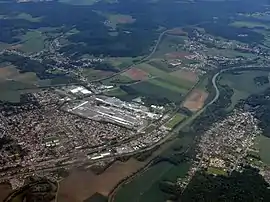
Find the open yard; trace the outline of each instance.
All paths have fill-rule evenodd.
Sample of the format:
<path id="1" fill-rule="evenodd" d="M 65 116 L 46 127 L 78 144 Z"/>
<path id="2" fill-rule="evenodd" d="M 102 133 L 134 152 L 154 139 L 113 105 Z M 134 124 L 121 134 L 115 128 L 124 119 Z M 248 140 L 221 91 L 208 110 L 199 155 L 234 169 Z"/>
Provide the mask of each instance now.
<path id="1" fill-rule="evenodd" d="M 208 93 L 204 91 L 202 91 L 198 89 L 194 89 L 186 99 L 184 103 L 183 102 L 183 107 L 187 108 L 188 109 L 193 112 L 195 112 L 201 109 L 204 105 L 204 103 L 208 96 Z"/>

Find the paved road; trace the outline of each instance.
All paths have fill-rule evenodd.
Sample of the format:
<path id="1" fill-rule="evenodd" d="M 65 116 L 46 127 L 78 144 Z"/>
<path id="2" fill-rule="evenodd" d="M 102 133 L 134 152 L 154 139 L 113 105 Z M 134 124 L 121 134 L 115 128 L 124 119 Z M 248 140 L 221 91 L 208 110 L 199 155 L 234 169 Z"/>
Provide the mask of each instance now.
<path id="1" fill-rule="evenodd" d="M 111 75 L 107 77 L 102 78 L 90 81 L 91 82 L 99 82 L 116 76 L 122 74 L 122 73 L 127 71 L 136 65 L 138 65 L 145 62 L 151 58 L 155 53 L 157 50 L 159 45 L 162 40 L 163 36 L 174 29 L 173 27 L 173 29 L 169 29 L 162 32 L 159 36 L 153 49 L 149 54 L 148 56 L 144 57 L 139 61 L 128 66 L 121 71 Z M 189 25 L 178 27 L 179 29 L 187 27 L 191 27 L 201 25 L 206 23 L 208 22 L 201 22 L 203 23 L 198 23 L 193 25 Z"/>

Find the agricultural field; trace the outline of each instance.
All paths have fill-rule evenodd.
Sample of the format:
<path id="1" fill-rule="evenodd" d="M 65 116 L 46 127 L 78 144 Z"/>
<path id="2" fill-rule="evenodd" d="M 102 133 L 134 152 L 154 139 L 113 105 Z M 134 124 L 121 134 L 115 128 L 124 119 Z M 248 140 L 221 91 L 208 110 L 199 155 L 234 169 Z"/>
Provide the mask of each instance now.
<path id="1" fill-rule="evenodd" d="M 59 2 L 65 3 L 73 5 L 92 5 L 100 1 L 101 0 L 59 0 Z"/>
<path id="2" fill-rule="evenodd" d="M 270 138 L 263 135 L 259 135 L 261 136 L 256 137 L 256 144 L 257 144 L 256 146 L 259 151 L 259 155 L 261 159 L 265 164 L 270 165 L 270 146 L 269 148 L 270 142 Z"/>
<path id="3" fill-rule="evenodd" d="M 168 60 L 157 58 L 153 59 L 151 59 L 148 63 L 148 64 L 157 68 L 161 70 L 169 73 L 173 71 L 178 70 L 178 67 L 174 67 L 169 65 L 167 61 Z"/>
<path id="4" fill-rule="evenodd" d="M 181 52 L 184 44 L 184 40 L 188 39 L 187 38 L 187 36 L 177 36 L 168 35 L 164 36 L 161 42 L 158 47 L 156 52 L 153 56 L 153 58 L 164 58 L 166 53 L 179 52 L 177 51 Z"/>
<path id="5" fill-rule="evenodd" d="M 39 80 L 35 74 L 30 72 L 28 73 L 19 73 L 19 71 L 13 66 L 9 66 L 1 67 L 0 65 L 0 100 L 3 100 L 13 102 L 19 102 L 20 98 L 20 95 L 24 89 L 34 88 L 38 85 L 39 81 Z"/>
<path id="6" fill-rule="evenodd" d="M 9 44 L 4 43 L 0 42 L 0 51 L 1 51 L 9 47 Z"/>
<path id="7" fill-rule="evenodd" d="M 114 163 L 101 174 L 97 175 L 89 171 L 72 171 L 68 177 L 61 181 L 60 186 L 58 198 L 58 202 L 79 202 L 84 200 L 90 197 L 96 193 L 99 193 L 107 197 L 111 190 L 116 186 L 119 181 L 135 172 L 140 168 L 146 164 L 144 162 L 140 162 L 134 159 L 131 159 L 126 162 L 122 162 L 118 161 Z M 78 186 L 74 187 L 74 185 L 75 184 Z"/>
<path id="8" fill-rule="evenodd" d="M 171 129 L 172 129 L 177 125 L 184 120 L 186 116 L 182 114 L 178 113 L 171 118 L 173 119 L 171 119 L 166 123 L 166 127 L 170 128 Z"/>
<path id="9" fill-rule="evenodd" d="M 116 29 L 117 25 L 122 24 L 130 24 L 135 22 L 137 20 L 133 18 L 133 17 L 129 15 L 115 14 L 106 14 L 108 15 L 104 15 L 107 17 L 108 21 L 106 25 L 112 28 L 112 29 Z"/>
<path id="10" fill-rule="evenodd" d="M 232 104 L 231 105 L 228 109 L 229 110 L 233 109 L 236 104 L 237 104 L 239 100 L 244 99 L 245 99 L 252 94 L 258 93 L 263 91 L 270 86 L 269 84 L 259 86 L 255 84 L 254 79 L 255 77 L 262 76 L 266 76 L 270 73 L 266 71 L 241 71 L 243 72 L 229 73 L 225 73 L 221 75 L 219 83 L 221 85 L 227 85 L 232 89 L 233 89 L 234 93 L 231 99 Z"/>
<path id="11" fill-rule="evenodd" d="M 188 109 L 192 112 L 195 112 L 199 110 L 203 107 L 208 96 L 208 93 L 204 91 L 198 89 L 194 89 L 186 99 L 183 104 L 183 108 L 184 107 Z"/>
<path id="12" fill-rule="evenodd" d="M 126 202 L 127 197 L 132 202 L 138 201 L 143 202 L 149 202 L 149 198 L 156 202 L 163 202 L 167 200 L 166 196 L 159 188 L 159 184 L 161 181 L 176 182 L 177 178 L 181 178 L 185 176 L 188 171 L 190 166 L 190 162 L 184 162 L 177 165 L 172 164 L 166 161 L 163 161 L 159 163 L 152 166 L 146 171 L 137 177 L 127 184 L 123 185 L 116 194 L 115 202 Z M 163 151 L 160 155 L 164 157 L 168 157 L 177 151 L 178 152 L 183 151 L 192 144 L 193 140 L 193 134 L 187 134 L 189 135 L 184 135 L 179 138 L 176 138 L 170 146 L 170 147 Z"/>
<path id="13" fill-rule="evenodd" d="M 113 57 L 109 57 L 111 58 L 106 58 L 107 61 L 115 67 L 119 68 L 120 69 L 124 69 L 129 66 L 133 64 L 134 60 L 138 60 L 142 59 L 139 57 L 135 58 L 129 57 L 118 57 L 120 58 Z"/>
<path id="14" fill-rule="evenodd" d="M 124 90 L 129 94 L 134 95 L 134 98 L 139 96 L 157 99 L 167 99 L 171 102 L 180 102 L 182 99 L 183 95 L 180 93 L 172 90 L 165 87 L 160 86 L 155 84 L 153 84 L 147 81 L 142 81 L 144 82 L 137 83 L 133 85 L 130 85 L 129 88 L 131 90 Z"/>
<path id="15" fill-rule="evenodd" d="M 19 47 L 19 51 L 20 50 L 27 53 L 36 52 L 38 52 L 44 49 L 45 45 L 45 41 L 46 37 L 44 36 L 43 36 L 42 32 L 38 31 L 30 31 L 25 34 L 25 35 L 20 37 L 22 42 L 21 43 L 21 47 Z"/>
<path id="16" fill-rule="evenodd" d="M 42 18 L 43 17 L 34 17 L 27 13 L 21 13 L 16 16 L 12 18 L 15 19 L 19 19 L 26 20 L 32 22 L 40 22 Z"/>
<path id="17" fill-rule="evenodd" d="M 199 78 L 197 74 L 191 71 L 185 69 L 181 69 L 170 73 L 170 75 L 171 75 L 180 79 L 181 80 L 185 80 L 189 81 L 193 83 L 195 83 L 199 81 Z"/>
<path id="18" fill-rule="evenodd" d="M 132 182 L 122 187 L 117 194 L 115 198 L 115 202 L 126 202 L 127 197 L 132 202 L 138 201 L 143 202 L 149 202 L 150 197 L 154 202 L 163 202 L 167 199 L 165 194 L 159 190 L 159 183 L 164 180 L 165 181 L 175 180 L 179 177 L 184 177 L 188 170 L 190 165 L 189 163 L 183 163 L 177 166 L 175 166 L 167 162 L 162 162 L 152 167 L 140 176 L 132 181 Z"/>
<path id="19" fill-rule="evenodd" d="M 102 81 L 103 84 L 108 85 L 112 85 L 117 86 L 125 84 L 131 84 L 140 80 L 135 80 L 134 78 L 134 80 L 127 76 L 123 74 L 119 74 L 121 75 L 117 75 L 111 78 L 109 78 L 105 80 Z"/>
<path id="20" fill-rule="evenodd" d="M 197 77 L 194 73 L 183 71 L 178 71 L 174 74 L 169 72 L 164 71 L 151 65 L 147 63 L 142 63 L 128 70 L 120 75 L 111 78 L 103 81 L 104 84 L 118 86 L 121 88 L 120 96 L 124 96 L 123 95 L 122 91 L 126 92 L 129 96 L 127 97 L 136 97 L 141 96 L 153 99 L 166 99 L 171 102 L 175 102 L 179 103 L 184 95 L 194 86 L 197 81 Z M 119 92 L 119 90 L 116 90 L 116 96 Z M 109 91 L 107 94 L 111 94 Z M 115 89 L 112 90 L 115 92 Z"/>
<path id="21" fill-rule="evenodd" d="M 187 90 L 191 88 L 194 84 L 195 83 L 186 80 L 178 79 L 180 78 L 173 76 L 175 75 L 171 75 L 166 72 L 159 69 L 146 63 L 142 63 L 144 64 L 137 65 L 136 67 L 144 71 L 149 73 L 152 77 L 157 77 L 162 79 L 169 83 L 185 90 Z"/>
<path id="22" fill-rule="evenodd" d="M 104 71 L 92 69 L 86 68 L 88 69 L 84 69 L 83 71 L 83 75 L 90 81 L 94 80 L 99 79 L 110 76 L 111 75 L 115 73 L 108 71 Z"/>
<path id="23" fill-rule="evenodd" d="M 112 89 L 112 90 L 106 92 L 105 95 L 109 96 L 120 97 L 118 98 L 128 96 L 128 94 L 124 91 L 117 87 L 117 88 Z"/>
<path id="24" fill-rule="evenodd" d="M 151 76 L 150 74 L 140 69 L 136 68 L 132 68 L 122 74 L 123 75 L 124 75 L 128 77 L 133 80 L 137 81 L 141 81 L 149 79 Z"/>
<path id="25" fill-rule="evenodd" d="M 261 27 L 259 28 L 269 29 L 270 27 L 270 26 L 264 23 L 263 23 L 256 21 L 236 21 L 230 24 L 231 26 L 240 27 L 252 28 L 256 28 Z"/>
<path id="26" fill-rule="evenodd" d="M 168 34 L 173 35 L 186 36 L 189 34 L 186 32 L 182 30 L 184 29 L 180 28 L 175 28 L 171 29 L 168 33 Z"/>
<path id="27" fill-rule="evenodd" d="M 245 53 L 233 50 L 227 49 L 208 48 L 206 50 L 207 55 L 216 56 L 222 56 L 230 58 L 242 57 L 247 58 L 254 58 L 254 60 L 257 56 L 255 54 L 249 53 Z"/>
<path id="28" fill-rule="evenodd" d="M 208 174 L 217 175 L 222 175 L 226 176 L 229 174 L 227 172 L 220 168 L 209 167 L 207 168 L 207 172 Z"/>

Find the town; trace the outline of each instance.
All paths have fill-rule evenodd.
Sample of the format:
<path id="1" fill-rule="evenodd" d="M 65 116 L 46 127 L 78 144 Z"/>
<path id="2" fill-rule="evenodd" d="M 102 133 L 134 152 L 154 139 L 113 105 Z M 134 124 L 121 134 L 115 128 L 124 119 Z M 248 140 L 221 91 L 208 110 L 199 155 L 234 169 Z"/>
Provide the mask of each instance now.
<path id="1" fill-rule="evenodd" d="M 102 97 L 90 94 L 86 99 L 87 101 L 77 99 L 74 93 L 79 91 L 73 89 L 84 89 L 83 93 L 90 93 L 83 87 L 64 87 L 56 89 L 45 89 L 39 92 L 25 95 L 22 105 L 1 105 L 1 120 L 5 129 L 2 133 L 1 141 L 6 142 L 1 149 L 0 174 L 0 180 L 4 180 L 11 179 L 15 177 L 23 178 L 35 172 L 48 170 L 48 176 L 51 171 L 60 167 L 69 167 L 85 164 L 91 165 L 100 159 L 113 159 L 119 156 L 136 153 L 137 151 L 149 150 L 162 140 L 169 132 L 161 123 L 165 123 L 167 119 L 160 121 L 164 114 L 163 108 L 157 112 L 156 108 L 150 111 L 148 108 L 137 103 L 128 103 L 112 97 Z M 144 133 L 150 124 L 153 129 L 148 133 Z"/>
<path id="2" fill-rule="evenodd" d="M 251 112 L 244 111 L 243 109 L 235 109 L 228 117 L 216 123 L 213 123 L 211 127 L 202 136 L 198 144 L 196 157 L 187 175 L 184 179 L 179 179 L 178 183 L 184 190 L 196 172 L 202 170 L 213 175 L 222 175 L 227 176 L 234 171 L 240 171 L 247 165 L 252 166 L 259 169 L 267 182 L 269 182 L 270 176 L 267 167 L 262 162 L 258 163 L 258 159 L 254 159 L 249 154 L 254 151 L 253 146 L 256 138 L 262 134 L 262 130 L 258 126 L 258 121 Z"/>

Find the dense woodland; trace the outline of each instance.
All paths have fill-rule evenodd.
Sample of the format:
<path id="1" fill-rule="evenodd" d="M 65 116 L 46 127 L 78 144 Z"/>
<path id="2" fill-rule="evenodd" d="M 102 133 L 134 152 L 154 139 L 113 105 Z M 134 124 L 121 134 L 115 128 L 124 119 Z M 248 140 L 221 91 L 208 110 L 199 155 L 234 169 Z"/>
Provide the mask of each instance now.
<path id="1" fill-rule="evenodd" d="M 223 36 L 225 38 L 238 40 L 249 43 L 261 41 L 264 36 L 243 28 L 233 28 L 228 26 L 230 17 L 234 16 L 240 12 L 251 12 L 263 10 L 264 0 L 255 1 L 251 0 L 227 1 L 202 1 L 198 0 L 193 3 L 179 3 L 179 1 L 171 0 L 150 1 L 146 0 L 132 1 L 134 0 L 119 0 L 118 3 L 110 4 L 105 1 L 101 1 L 90 6 L 76 6 L 60 3 L 56 1 L 34 3 L 30 2 L 18 4 L 13 1 L 6 1 L 7 3 L 1 0 L 0 15 L 9 16 L 9 18 L 0 18 L 1 29 L 0 36 L 0 41 L 7 43 L 17 43 L 21 39 L 17 38 L 31 29 L 37 29 L 43 27 L 49 27 L 58 28 L 60 32 L 64 34 L 75 27 L 79 32 L 68 37 L 69 43 L 60 50 L 67 54 L 73 54 L 80 56 L 86 53 L 95 55 L 116 56 L 126 56 L 133 57 L 147 54 L 155 42 L 162 30 L 175 27 L 198 24 L 202 26 L 211 34 Z M 112 37 L 109 33 L 111 28 L 104 25 L 105 17 L 99 13 L 123 14 L 130 15 L 137 20 L 131 24 L 126 24 L 118 25 L 115 31 L 119 34 Z M 19 19 L 15 17 L 21 13 L 27 13 L 35 17 L 41 17 L 40 21 L 32 22 L 25 19 Z M 238 36 L 240 34 L 249 34 L 245 37 Z M 214 18 L 216 23 L 212 22 Z"/>
<path id="2" fill-rule="evenodd" d="M 269 185 L 263 178 L 256 169 L 248 167 L 249 168 L 245 168 L 243 172 L 233 172 L 229 177 L 223 176 L 217 176 L 209 175 L 205 173 L 197 173 L 192 180 L 188 186 L 185 190 L 180 200 L 178 201 L 185 202 L 208 202 L 212 201 L 225 202 L 266 202 L 270 201 L 270 190 L 268 189 Z"/>

